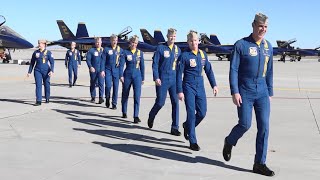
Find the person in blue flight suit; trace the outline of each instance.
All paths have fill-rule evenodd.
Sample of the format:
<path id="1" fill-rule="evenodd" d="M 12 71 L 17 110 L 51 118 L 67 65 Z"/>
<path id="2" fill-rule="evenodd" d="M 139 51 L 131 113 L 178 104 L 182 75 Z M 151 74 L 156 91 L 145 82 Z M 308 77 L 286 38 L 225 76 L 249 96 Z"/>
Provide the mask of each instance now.
<path id="1" fill-rule="evenodd" d="M 104 84 L 104 79 L 101 75 L 101 64 L 104 58 L 103 53 L 103 48 L 100 46 L 102 45 L 102 41 L 100 37 L 96 37 L 95 40 L 95 48 L 91 48 L 87 53 L 86 57 L 86 61 L 89 69 L 90 77 L 90 86 L 91 102 L 95 102 L 96 92 L 96 86 L 98 83 L 99 91 L 99 102 L 97 103 L 101 104 L 105 101 L 103 100 Z"/>
<path id="2" fill-rule="evenodd" d="M 141 87 L 144 83 L 145 73 L 144 58 L 143 53 L 141 50 L 137 49 L 138 41 L 139 40 L 138 36 L 135 35 L 129 38 L 130 47 L 128 50 L 124 50 L 124 52 L 121 60 L 120 71 L 120 80 L 123 84 L 121 103 L 122 103 L 122 108 L 123 118 L 127 118 L 127 109 L 128 99 L 131 85 L 133 87 L 134 95 L 133 94 L 134 100 L 134 123 L 138 123 L 141 122 L 139 115 L 140 100 L 141 92 Z M 125 63 L 126 67 L 123 73 L 123 71 L 124 67 Z"/>
<path id="3" fill-rule="evenodd" d="M 76 44 L 75 42 L 71 42 L 71 49 L 66 52 L 65 61 L 65 65 L 68 70 L 69 83 L 69 87 L 75 86 L 77 80 L 78 74 L 78 68 L 80 67 L 81 63 L 81 58 L 80 53 L 76 48 L 75 50 Z M 72 79 L 72 73 L 74 77 L 73 81 Z"/>
<path id="4" fill-rule="evenodd" d="M 102 69 L 101 75 L 106 78 L 105 79 L 105 91 L 106 103 L 106 107 L 109 108 L 110 104 L 110 96 L 111 86 L 113 86 L 112 99 L 112 105 L 111 109 L 117 109 L 118 92 L 120 73 L 120 59 L 122 55 L 123 51 L 117 44 L 118 42 L 118 36 L 114 34 L 113 33 L 110 37 L 110 47 L 105 47 L 104 51 L 105 59 L 101 64 L 101 71 Z"/>
<path id="5" fill-rule="evenodd" d="M 179 100 L 184 101 L 186 106 L 187 116 L 186 122 L 183 123 L 184 133 L 185 139 L 190 141 L 190 149 L 199 152 L 200 148 L 197 142 L 195 127 L 199 125 L 206 115 L 207 107 L 206 95 L 205 91 L 203 74 L 204 75 L 205 73 L 213 90 L 214 96 L 216 96 L 218 92 L 218 89 L 212 67 L 205 52 L 199 49 L 198 48 L 199 40 L 197 32 L 191 30 L 187 35 L 188 43 L 190 49 L 187 51 L 182 53 L 178 60 L 177 79 L 177 91 Z"/>
<path id="6" fill-rule="evenodd" d="M 34 73 L 36 88 L 36 104 L 34 105 L 41 105 L 42 97 L 42 82 L 44 85 L 45 91 L 45 95 L 46 103 L 49 103 L 50 95 L 50 79 L 53 75 L 54 69 L 54 59 L 52 54 L 51 51 L 47 50 L 46 47 L 47 41 L 45 40 L 38 40 L 38 43 L 39 49 L 35 51 L 32 55 L 32 56 L 28 72 L 27 77 L 29 77 L 34 67 Z"/>
<path id="7" fill-rule="evenodd" d="M 229 135 L 225 139 L 223 151 L 223 157 L 228 162 L 231 158 L 232 147 L 236 145 L 238 141 L 249 128 L 250 128 L 252 119 L 252 109 L 254 108 L 256 116 L 257 128 L 258 130 L 256 138 L 256 151 L 253 168 L 253 172 L 256 173 L 268 176 L 273 176 L 274 172 L 265 165 L 266 159 L 268 142 L 270 107 L 270 101 L 273 94 L 273 49 L 270 43 L 264 39 L 268 25 L 268 17 L 261 13 L 257 13 L 252 24 L 253 30 L 252 34 L 248 37 L 243 38 L 235 43 L 230 64 L 230 70 L 229 74 L 230 88 L 233 102 L 237 107 L 239 121 L 237 125 L 233 127 Z"/>
<path id="8" fill-rule="evenodd" d="M 168 31 L 167 36 L 168 40 L 166 44 L 158 46 L 156 52 L 154 53 L 152 66 L 153 72 L 153 80 L 155 81 L 156 93 L 156 98 L 155 103 L 152 108 L 149 114 L 148 123 L 148 127 L 151 128 L 153 127 L 154 121 L 155 118 L 160 109 L 164 106 L 167 95 L 167 90 L 169 93 L 172 106 L 172 112 L 171 117 L 172 115 L 171 134 L 173 135 L 180 136 L 181 134 L 178 129 L 179 129 L 179 104 L 178 97 L 176 91 L 176 69 L 178 57 L 180 56 L 181 52 L 180 48 L 176 45 L 174 43 L 176 39 L 176 30 L 171 27 Z"/>

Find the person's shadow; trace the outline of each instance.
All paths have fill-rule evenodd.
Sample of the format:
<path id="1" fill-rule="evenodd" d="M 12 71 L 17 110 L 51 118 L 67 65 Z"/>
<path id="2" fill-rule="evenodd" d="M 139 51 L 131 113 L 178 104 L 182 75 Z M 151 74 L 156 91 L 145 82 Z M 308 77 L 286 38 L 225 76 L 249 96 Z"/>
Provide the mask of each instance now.
<path id="1" fill-rule="evenodd" d="M 162 145 L 187 149 L 189 147 L 185 145 L 174 144 L 169 142 L 181 143 L 185 143 L 182 141 L 164 138 L 158 138 L 145 134 L 141 134 L 123 131 L 112 130 L 106 129 L 93 130 L 77 128 L 73 128 L 75 129 L 73 130 L 86 132 L 88 133 L 103 136 L 109 138 L 121 140 L 131 140 L 138 141 L 146 143 Z"/>
<path id="2" fill-rule="evenodd" d="M 252 172 L 251 170 L 226 164 L 220 161 L 211 159 L 205 157 L 199 156 L 193 157 L 195 158 L 185 155 L 184 155 L 180 153 L 188 154 L 192 154 L 187 152 L 171 149 L 155 147 L 141 145 L 131 144 L 111 144 L 103 142 L 98 142 L 94 141 L 93 143 L 101 146 L 107 148 L 117 151 L 137 156 L 144 158 L 155 160 L 167 159 L 172 160 L 183 162 L 192 163 L 200 163 L 217 166 L 233 170 L 244 172 Z"/>

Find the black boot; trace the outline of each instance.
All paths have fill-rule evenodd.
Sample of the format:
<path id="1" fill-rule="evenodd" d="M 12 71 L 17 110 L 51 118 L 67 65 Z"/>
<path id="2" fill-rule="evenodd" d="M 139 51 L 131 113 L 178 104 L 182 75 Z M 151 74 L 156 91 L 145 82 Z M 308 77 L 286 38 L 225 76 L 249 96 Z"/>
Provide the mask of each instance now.
<path id="1" fill-rule="evenodd" d="M 153 126 L 155 117 L 151 117 L 149 113 L 148 123 L 148 127 L 151 129 Z"/>
<path id="2" fill-rule="evenodd" d="M 194 151 L 199 151 L 200 149 L 199 145 L 196 143 L 190 143 L 190 149 Z"/>
<path id="3" fill-rule="evenodd" d="M 104 101 L 102 97 L 99 97 L 99 99 L 98 104 L 102 104 Z"/>
<path id="4" fill-rule="evenodd" d="M 233 146 L 229 144 L 228 145 L 227 138 L 225 138 L 223 150 L 223 156 L 225 160 L 225 161 L 229 161 L 231 158 L 232 148 Z"/>
<path id="5" fill-rule="evenodd" d="M 73 85 L 69 84 L 69 88 L 72 88 L 72 86 Z"/>
<path id="6" fill-rule="evenodd" d="M 105 104 L 108 109 L 110 106 L 110 98 L 106 98 L 106 100 Z"/>
<path id="7" fill-rule="evenodd" d="M 45 102 L 48 103 L 51 101 L 48 99 L 47 98 Z"/>
<path id="8" fill-rule="evenodd" d="M 35 106 L 40 106 L 41 105 L 41 101 L 36 101 Z"/>
<path id="9" fill-rule="evenodd" d="M 110 109 L 115 110 L 117 109 L 116 105 L 112 105 L 112 108 Z"/>
<path id="10" fill-rule="evenodd" d="M 138 117 L 134 117 L 134 123 L 137 124 L 142 121 L 140 119 L 139 117 Z"/>
<path id="11" fill-rule="evenodd" d="M 125 113 L 123 113 L 122 118 L 127 118 L 127 114 Z"/>
<path id="12" fill-rule="evenodd" d="M 90 102 L 94 103 L 95 101 L 95 97 L 92 97 L 90 101 Z"/>
<path id="13" fill-rule="evenodd" d="M 181 132 L 177 129 L 171 128 L 171 133 L 169 134 L 176 136 L 180 136 L 181 134 Z"/>
<path id="14" fill-rule="evenodd" d="M 274 171 L 270 170 L 266 165 L 267 164 L 261 164 L 255 163 L 253 167 L 253 172 L 259 174 L 267 176 L 273 176 L 275 175 Z"/>
<path id="15" fill-rule="evenodd" d="M 189 140 L 188 129 L 185 122 L 183 124 L 184 132 L 184 136 L 186 140 Z"/>

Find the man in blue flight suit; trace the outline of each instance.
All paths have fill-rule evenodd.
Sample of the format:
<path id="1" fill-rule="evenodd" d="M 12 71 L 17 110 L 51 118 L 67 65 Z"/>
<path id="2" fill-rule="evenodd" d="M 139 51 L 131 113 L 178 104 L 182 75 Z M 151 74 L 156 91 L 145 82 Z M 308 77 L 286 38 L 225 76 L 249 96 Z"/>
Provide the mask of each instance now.
<path id="1" fill-rule="evenodd" d="M 98 84 L 99 90 L 99 102 L 97 103 L 101 104 L 105 101 L 103 100 L 104 84 L 104 79 L 101 75 L 101 64 L 104 58 L 103 55 L 103 48 L 101 47 L 102 43 L 102 41 L 100 37 L 96 37 L 95 40 L 95 48 L 91 48 L 87 53 L 86 60 L 89 70 L 90 76 L 90 86 L 91 102 L 95 102 L 96 92 L 95 87 L 96 89 L 96 84 Z"/>
<path id="2" fill-rule="evenodd" d="M 105 47 L 104 52 L 105 59 L 101 64 L 101 71 L 102 69 L 101 75 L 106 78 L 105 79 L 105 91 L 106 103 L 106 107 L 109 108 L 110 104 L 110 96 L 111 86 L 113 86 L 112 102 L 112 106 L 111 109 L 117 109 L 118 89 L 119 85 L 120 71 L 119 72 L 120 66 L 120 59 L 122 55 L 123 51 L 117 44 L 118 42 L 118 36 L 114 34 L 112 34 L 110 38 L 110 47 Z"/>
<path id="3" fill-rule="evenodd" d="M 270 101 L 273 94 L 273 49 L 270 43 L 264 39 L 264 36 L 267 31 L 268 23 L 268 17 L 261 13 L 257 13 L 252 24 L 253 29 L 253 33 L 248 37 L 243 38 L 235 43 L 230 65 L 229 79 L 232 98 L 234 103 L 237 107 L 239 121 L 237 125 L 236 125 L 225 139 L 223 151 L 223 157 L 228 162 L 231 158 L 232 147 L 236 145 L 238 141 L 249 128 L 250 128 L 252 119 L 252 109 L 254 108 L 256 116 L 257 126 L 258 131 L 256 138 L 256 153 L 252 172 L 268 176 L 273 176 L 274 172 L 265 165 L 266 159 L 268 142 L 270 107 Z"/>
<path id="4" fill-rule="evenodd" d="M 133 86 L 134 96 L 133 94 L 134 102 L 134 123 L 138 123 L 142 121 L 140 120 L 139 115 L 140 101 L 141 93 L 141 87 L 144 83 L 145 73 L 144 59 L 143 52 L 138 49 L 137 48 L 139 37 L 135 35 L 131 37 L 130 37 L 129 41 L 130 45 L 130 49 L 124 51 L 123 55 L 121 59 L 120 70 L 120 79 L 123 84 L 122 97 L 121 99 L 122 107 L 123 118 L 127 118 L 127 107 L 130 89 L 131 86 Z M 126 64 L 126 68 L 125 69 L 123 73 L 124 64 Z"/>
<path id="5" fill-rule="evenodd" d="M 65 61 L 65 65 L 68 70 L 69 83 L 69 87 L 75 86 L 77 80 L 78 74 L 78 67 L 80 67 L 81 63 L 81 58 L 80 53 L 76 48 L 75 50 L 76 44 L 75 42 L 71 42 L 71 49 L 66 52 Z M 72 81 L 72 74 L 73 73 L 74 78 Z"/>
<path id="6" fill-rule="evenodd" d="M 191 30 L 187 35 L 188 43 L 190 50 L 183 52 L 178 60 L 177 79 L 177 89 L 178 97 L 181 101 L 185 100 L 185 104 L 187 113 L 187 119 L 185 123 L 183 123 L 184 133 L 185 138 L 190 141 L 190 149 L 195 151 L 199 151 L 200 149 L 199 145 L 198 145 L 195 131 L 195 127 L 199 125 L 206 115 L 207 107 L 206 95 L 205 91 L 203 74 L 204 75 L 205 73 L 213 90 L 214 95 L 216 96 L 218 92 L 218 88 L 215 79 L 212 67 L 205 52 L 199 49 L 198 48 L 199 40 L 197 32 Z"/>
<path id="7" fill-rule="evenodd" d="M 38 106 L 41 105 L 42 95 L 42 82 L 44 85 L 45 91 L 45 95 L 46 103 L 49 103 L 50 95 L 50 79 L 53 75 L 54 69 L 54 59 L 51 52 L 48 50 L 46 50 L 46 46 L 47 42 L 46 40 L 38 40 L 39 49 L 35 51 L 34 52 L 32 56 L 28 72 L 27 77 L 29 77 L 34 67 L 34 73 L 36 88 L 36 104 L 34 105 Z"/>
<path id="8" fill-rule="evenodd" d="M 154 53 L 152 66 L 153 72 L 153 80 L 155 81 L 156 93 L 157 98 L 154 105 L 151 110 L 149 114 L 148 123 L 149 128 L 153 127 L 155 117 L 161 108 L 164 106 L 167 95 L 167 90 L 169 93 L 172 106 L 172 115 L 171 134 L 173 135 L 180 136 L 181 134 L 178 129 L 179 129 L 179 104 L 177 95 L 176 90 L 176 69 L 178 57 L 180 56 L 181 52 L 180 48 L 174 44 L 176 37 L 176 30 L 170 27 L 167 34 L 168 42 L 164 45 L 159 45 L 155 53 Z"/>

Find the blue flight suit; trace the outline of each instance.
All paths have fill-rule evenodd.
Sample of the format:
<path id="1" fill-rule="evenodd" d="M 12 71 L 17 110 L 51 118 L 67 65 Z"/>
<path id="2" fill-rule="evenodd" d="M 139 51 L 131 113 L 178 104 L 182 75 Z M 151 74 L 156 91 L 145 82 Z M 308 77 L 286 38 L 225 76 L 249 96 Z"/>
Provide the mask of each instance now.
<path id="1" fill-rule="evenodd" d="M 65 60 L 65 65 L 68 69 L 69 85 L 75 85 L 78 75 L 78 65 L 81 65 L 81 58 L 80 53 L 76 48 L 73 53 L 72 50 L 68 50 L 66 53 Z M 72 72 L 74 76 L 73 82 L 72 79 Z"/>
<path id="2" fill-rule="evenodd" d="M 150 112 L 148 116 L 154 119 L 160 109 L 164 106 L 167 95 L 167 90 L 169 93 L 172 106 L 172 123 L 171 127 L 174 129 L 179 129 L 179 103 L 177 94 L 176 89 L 176 75 L 177 61 L 181 53 L 180 48 L 175 45 L 172 47 L 172 51 L 167 45 L 159 45 L 155 53 L 154 53 L 152 66 L 153 72 L 153 80 L 160 79 L 161 81 L 161 86 L 156 86 L 156 98 L 155 103 Z"/>
<path id="3" fill-rule="evenodd" d="M 47 74 L 51 71 L 54 72 L 54 59 L 51 52 L 50 51 L 45 49 L 46 50 L 40 51 L 38 48 L 32 55 L 32 56 L 28 72 L 30 74 L 34 67 L 34 73 L 36 88 L 36 101 L 38 102 L 42 100 L 42 82 L 43 82 L 45 90 L 45 96 L 46 100 L 49 100 L 50 96 L 50 76 Z"/>
<path id="4" fill-rule="evenodd" d="M 121 59 L 120 72 L 120 77 L 124 77 L 124 81 L 123 86 L 121 104 L 122 102 L 122 113 L 128 114 L 127 113 L 127 107 L 129 94 L 131 85 L 133 86 L 134 96 L 133 94 L 134 100 L 134 116 L 132 117 L 139 117 L 139 113 L 140 101 L 141 91 L 142 81 L 144 81 L 145 77 L 145 72 L 144 59 L 143 52 L 137 49 L 136 50 L 133 54 L 130 50 L 124 50 L 123 55 Z M 124 65 L 125 64 L 126 64 L 126 68 L 125 69 L 123 73 Z"/>
<path id="5" fill-rule="evenodd" d="M 246 131 L 250 128 L 252 119 L 252 108 L 254 108 L 256 116 L 257 126 L 256 149 L 255 162 L 261 164 L 265 164 L 267 152 L 269 128 L 270 105 L 270 101 L 269 97 L 273 96 L 273 49 L 271 45 L 268 41 L 264 40 L 258 45 L 251 36 L 242 39 L 236 42 L 234 48 L 230 64 L 230 70 L 229 77 L 231 93 L 232 94 L 240 93 L 242 100 L 241 106 L 237 108 L 239 121 L 237 125 L 232 130 L 226 139 L 227 143 L 235 146 L 239 138 L 241 138 Z"/>
<path id="6" fill-rule="evenodd" d="M 204 73 L 206 74 L 210 84 L 213 89 L 217 85 L 215 79 L 211 64 L 205 52 L 199 49 L 196 55 L 190 50 L 183 52 L 178 60 L 177 81 L 177 93 L 184 93 L 185 103 L 187 114 L 187 119 L 185 123 L 189 137 L 189 143 L 193 144 L 197 143 L 195 128 L 204 118 L 206 114 L 207 110 L 207 103 L 203 77 Z M 183 75 L 183 81 L 182 78 L 182 73 Z"/>
<path id="7" fill-rule="evenodd" d="M 110 97 L 111 86 L 113 86 L 112 102 L 113 107 L 117 105 L 118 93 L 119 82 L 120 74 L 120 62 L 123 51 L 118 45 L 114 50 L 110 47 L 106 47 L 104 50 L 105 59 L 101 64 L 101 70 L 106 72 L 105 73 L 105 96 L 108 100 Z"/>
<path id="8" fill-rule="evenodd" d="M 98 84 L 99 90 L 99 98 L 101 98 L 103 97 L 104 89 L 104 79 L 101 75 L 101 64 L 104 59 L 103 54 L 103 48 L 101 47 L 99 52 L 97 48 L 92 48 L 87 52 L 86 59 L 87 64 L 89 69 L 90 77 L 90 90 L 91 98 L 95 98 L 96 96 L 96 89 L 95 91 L 96 84 Z M 92 66 L 95 70 L 95 72 L 91 72 L 90 69 Z"/>

